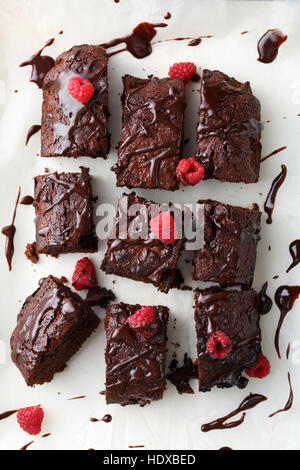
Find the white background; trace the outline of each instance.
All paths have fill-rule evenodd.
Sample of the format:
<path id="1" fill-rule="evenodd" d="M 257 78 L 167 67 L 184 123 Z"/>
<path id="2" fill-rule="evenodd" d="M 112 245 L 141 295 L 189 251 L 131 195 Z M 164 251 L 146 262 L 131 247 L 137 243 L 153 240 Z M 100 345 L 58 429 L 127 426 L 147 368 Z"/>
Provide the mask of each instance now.
<path id="1" fill-rule="evenodd" d="M 0 0 L 0 76 L 1 80 L 0 129 L 1 156 L 0 213 L 1 227 L 10 223 L 19 184 L 24 195 L 33 193 L 33 177 L 49 167 L 51 171 L 77 171 L 80 165 L 89 166 L 94 179 L 94 191 L 100 201 L 115 204 L 122 190 L 115 187 L 115 176 L 109 169 L 116 159 L 115 147 L 119 139 L 121 120 L 120 97 L 122 74 L 129 73 L 143 78 L 152 73 L 161 77 L 166 76 L 170 65 L 178 61 L 194 61 L 199 68 L 219 69 L 241 81 L 250 80 L 254 94 L 261 100 L 263 121 L 271 120 L 263 127 L 263 156 L 286 144 L 287 149 L 262 163 L 259 183 L 250 185 L 220 183 L 216 181 L 202 182 L 196 187 L 174 192 L 138 190 L 139 194 L 160 202 L 193 202 L 210 197 L 227 203 L 247 205 L 257 201 L 261 209 L 273 179 L 281 171 L 280 164 L 285 163 L 288 169 L 287 178 L 278 194 L 272 225 L 267 225 L 265 213 L 262 218 L 262 239 L 259 244 L 254 286 L 258 291 L 267 279 L 272 296 L 279 285 L 299 283 L 299 266 L 286 275 L 285 270 L 290 263 L 289 242 L 299 237 L 299 148 L 300 98 L 299 29 L 300 13 L 299 2 L 272 1 L 122 0 L 116 5 L 113 0 L 9 0 Z M 225 445 L 237 449 L 278 449 L 299 448 L 300 382 L 295 350 L 291 350 L 289 362 L 285 358 L 286 345 L 300 339 L 300 302 L 290 311 L 282 329 L 281 341 L 282 361 L 277 358 L 273 343 L 279 312 L 276 306 L 262 319 L 263 349 L 271 363 L 271 374 L 263 380 L 252 379 L 246 389 L 215 390 L 205 394 L 197 393 L 197 383 L 193 383 L 196 394 L 180 396 L 169 382 L 163 400 L 142 408 L 133 406 L 123 408 L 117 405 L 107 406 L 99 391 L 104 389 L 104 359 L 105 337 L 102 322 L 99 328 L 70 362 L 64 372 L 56 375 L 52 383 L 28 389 L 21 375 L 10 359 L 9 339 L 16 322 L 16 316 L 26 296 L 34 291 L 40 278 L 51 273 L 58 276 L 65 275 L 70 281 L 75 262 L 81 255 L 62 255 L 58 259 L 41 256 L 38 265 L 32 265 L 24 256 L 25 244 L 34 240 L 33 207 L 19 206 L 16 221 L 15 253 L 12 273 L 8 272 L 4 253 L 0 261 L 1 290 L 0 340 L 6 354 L 0 365 L 0 411 L 42 403 L 46 415 L 42 433 L 52 433 L 48 438 L 36 438 L 31 449 L 126 449 L 131 445 L 145 445 L 145 449 L 217 449 Z M 107 160 L 54 158 L 44 159 L 36 155 L 40 152 L 40 134 L 35 135 L 26 148 L 24 142 L 28 127 L 41 121 L 41 91 L 29 81 L 30 68 L 18 68 L 18 64 L 35 52 L 52 36 L 56 42 L 44 53 L 55 56 L 77 44 L 98 44 L 128 33 L 141 21 L 161 22 L 167 11 L 173 13 L 167 28 L 159 29 L 156 40 L 184 36 L 214 35 L 196 47 L 187 47 L 187 42 L 172 41 L 154 45 L 152 55 L 142 60 L 137 60 L 126 52 L 109 59 L 109 75 L 110 127 L 112 134 L 112 149 Z M 166 304 L 171 310 L 168 350 L 169 359 L 174 351 L 173 343 L 179 341 L 181 348 L 176 351 L 181 361 L 185 351 L 195 357 L 195 340 L 192 292 L 170 291 L 168 295 L 158 293 L 154 287 L 104 274 L 98 270 L 99 284 L 114 289 L 118 301 L 147 304 Z M 224 415 L 236 407 L 249 392 L 265 394 L 269 399 L 248 412 L 244 424 L 235 429 L 201 433 L 201 424 Z M 287 42 L 281 46 L 277 60 L 268 66 L 257 61 L 256 42 L 268 28 L 281 28 L 288 36 Z M 183 154 L 188 157 L 194 154 L 196 114 L 199 103 L 198 84 L 189 84 L 186 88 L 187 101 L 185 137 L 191 139 Z M 18 449 L 32 439 L 16 425 L 16 416 L 0 421 L 0 449 Z M 295 397 L 292 410 L 270 419 L 268 414 L 285 405 L 289 393 L 287 374 L 288 369 L 291 373 Z M 101 241 L 98 254 L 91 255 L 98 269 L 104 255 L 105 243 Z M 89 417 L 102 418 L 107 412 L 113 415 L 112 423 L 91 423 Z M 190 281 L 191 266 L 182 260 L 187 284 L 197 286 Z M 72 401 L 66 399 L 86 394 L 84 399 Z M 5 240 L 4 236 L 0 240 L 0 248 L 3 253 Z M 177 328 L 173 329 L 173 318 L 177 318 Z M 102 319 L 105 311 L 99 310 Z"/>

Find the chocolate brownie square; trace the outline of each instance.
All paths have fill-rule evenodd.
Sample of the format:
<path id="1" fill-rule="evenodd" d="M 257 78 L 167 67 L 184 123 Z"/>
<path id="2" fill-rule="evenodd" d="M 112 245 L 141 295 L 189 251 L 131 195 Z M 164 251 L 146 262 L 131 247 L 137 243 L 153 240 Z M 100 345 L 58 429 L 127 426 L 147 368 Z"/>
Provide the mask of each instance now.
<path id="1" fill-rule="evenodd" d="M 197 280 L 218 282 L 223 286 L 240 285 L 247 287 L 251 287 L 255 268 L 257 243 L 260 239 L 260 223 L 261 213 L 255 205 L 251 209 L 233 206 L 210 200 L 197 202 L 204 205 L 204 243 L 201 249 L 197 250 L 194 255 L 194 268 L 193 279 Z"/>
<path id="2" fill-rule="evenodd" d="M 167 331 L 167 324 L 169 311 L 167 307 L 157 306 L 152 307 L 156 318 L 156 332 L 151 336 L 144 336 L 142 331 L 131 326 L 127 321 L 128 317 L 140 309 L 141 305 L 130 305 L 122 303 L 113 305 L 108 308 L 104 324 L 106 332 L 107 344 L 105 355 L 106 363 L 106 404 L 118 403 L 122 405 L 137 404 L 143 405 L 148 404 L 152 401 L 162 399 L 165 387 L 165 371 Z"/>
<path id="3" fill-rule="evenodd" d="M 70 358 L 77 352 L 84 342 L 98 326 L 100 321 L 90 307 L 75 293 L 65 286 L 56 278 L 51 275 L 40 281 L 40 287 L 31 296 L 27 298 L 17 318 L 17 325 L 11 337 L 11 347 L 12 359 L 22 374 L 28 386 L 50 382 L 53 378 L 54 374 L 62 370 Z"/>
<path id="4" fill-rule="evenodd" d="M 219 71 L 204 70 L 202 75 L 200 92 L 201 96 L 199 114 L 199 123 L 197 129 L 197 146 L 196 157 L 205 167 L 205 178 L 214 178 L 220 181 L 254 183 L 258 181 L 260 167 L 261 151 L 260 137 L 261 139 L 260 104 L 258 100 L 253 94 L 249 82 L 241 83 Z"/>
<path id="5" fill-rule="evenodd" d="M 118 157 L 118 162 L 113 168 L 117 176 L 117 185 L 135 188 L 175 190 L 180 187 L 176 178 L 176 168 L 180 160 L 183 141 L 184 97 L 184 80 L 165 78 L 140 79 L 126 74 L 123 78 L 124 90 L 122 97 L 123 121 Z"/>
<path id="6" fill-rule="evenodd" d="M 199 377 L 199 391 L 208 391 L 214 386 L 221 388 L 227 388 L 236 385 L 243 370 L 255 364 L 261 351 L 261 344 L 260 317 L 258 308 L 259 302 L 259 295 L 253 290 L 245 290 L 241 291 L 233 290 L 222 290 L 218 288 L 211 288 L 204 290 L 195 290 L 195 316 L 197 340 L 197 349 L 198 357 L 197 361 Z M 221 332 L 227 336 L 231 343 L 228 355 L 224 358 L 215 358 L 207 352 L 207 344 L 209 339 L 215 336 L 216 332 Z"/>
<path id="7" fill-rule="evenodd" d="M 86 169 L 82 168 L 82 173 L 57 173 L 42 175 L 35 177 L 35 198 L 34 203 L 36 215 L 35 223 L 36 225 L 36 249 L 37 253 L 44 253 L 56 256 L 62 253 L 79 252 L 93 252 L 97 251 L 97 239 L 94 233 L 93 212 L 93 198 L 91 188 L 91 177 Z"/>
<path id="8" fill-rule="evenodd" d="M 101 265 L 101 269 L 108 274 L 114 274 L 120 276 L 147 283 L 151 283 L 161 291 L 167 293 L 171 287 L 175 287 L 177 280 L 177 265 L 184 241 L 182 237 L 178 239 L 172 244 L 165 243 L 156 238 L 151 231 L 150 223 L 153 204 L 159 209 L 159 205 L 151 201 L 148 201 L 132 193 L 128 195 L 124 194 L 119 198 L 116 218 L 112 234 L 108 240 L 106 253 Z M 176 220 L 182 222 L 182 214 L 178 209 Z M 127 213 L 127 219 L 122 220 Z M 124 235 L 124 228 L 127 230 Z"/>
<path id="9" fill-rule="evenodd" d="M 76 157 L 82 156 L 106 158 L 109 149 L 110 137 L 108 133 L 108 91 L 107 58 L 105 49 L 100 46 L 86 45 L 80 45 L 72 48 L 58 57 L 54 65 L 46 75 L 43 84 L 43 96 L 41 138 L 42 143 L 41 150 L 41 157 L 53 157 L 57 156 Z M 74 77 L 90 80 L 94 88 L 94 96 L 86 103 L 82 103 L 71 96 L 68 90 L 69 80 Z"/>

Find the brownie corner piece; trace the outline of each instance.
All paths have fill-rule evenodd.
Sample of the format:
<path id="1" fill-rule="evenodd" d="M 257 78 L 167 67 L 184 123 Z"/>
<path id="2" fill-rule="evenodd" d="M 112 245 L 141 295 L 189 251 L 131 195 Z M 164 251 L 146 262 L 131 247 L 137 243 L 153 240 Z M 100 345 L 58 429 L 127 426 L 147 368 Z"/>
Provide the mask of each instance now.
<path id="1" fill-rule="evenodd" d="M 197 341 L 197 360 L 199 380 L 199 391 L 210 391 L 212 387 L 226 388 L 236 386 L 243 370 L 256 364 L 261 350 L 261 339 L 259 305 L 259 296 L 254 290 L 224 290 L 217 288 L 210 288 L 195 291 L 195 318 Z M 229 354 L 224 358 L 215 358 L 207 352 L 207 341 L 217 333 L 221 332 L 227 336 L 231 343 Z"/>
<path id="2" fill-rule="evenodd" d="M 198 204 L 204 204 L 204 241 L 203 246 L 199 250 L 195 251 L 193 264 L 194 268 L 193 279 L 197 280 L 217 282 L 222 286 L 240 285 L 247 288 L 251 287 L 255 268 L 257 244 L 260 239 L 260 223 L 261 213 L 255 204 L 252 209 L 233 206 L 210 200 L 205 201 L 198 201 Z"/>
<path id="3" fill-rule="evenodd" d="M 107 58 L 105 49 L 98 45 L 86 45 L 75 46 L 58 57 L 54 65 L 46 75 L 43 84 L 43 95 L 41 137 L 41 157 L 53 157 L 57 156 L 74 157 L 85 156 L 94 158 L 99 157 L 106 158 L 109 150 L 110 138 L 108 131 L 108 91 Z M 89 80 L 93 85 L 94 93 L 91 99 L 86 103 L 82 103 L 71 96 L 68 90 L 69 80 L 74 77 L 78 77 Z"/>
<path id="4" fill-rule="evenodd" d="M 91 186 L 91 177 L 88 173 L 88 169 L 82 168 L 82 173 L 57 173 L 35 176 L 35 198 L 34 202 L 36 217 L 35 221 L 36 229 L 36 252 L 55 256 L 63 253 L 96 252 L 98 241 L 94 231 L 93 212 L 93 198 Z"/>
<path id="5" fill-rule="evenodd" d="M 183 142 L 184 96 L 184 81 L 179 79 L 164 78 L 160 79 L 156 77 L 149 79 L 143 79 L 125 75 L 123 79 L 124 90 L 122 97 L 123 120 L 121 134 L 121 138 L 118 153 L 118 162 L 113 168 L 117 176 L 117 185 L 130 188 L 161 189 L 174 191 L 180 187 L 176 175 L 176 169 L 181 157 Z"/>
<path id="6" fill-rule="evenodd" d="M 146 283 L 150 283 L 166 294 L 171 288 L 176 286 L 176 279 L 178 271 L 177 266 L 180 254 L 183 247 L 183 238 L 177 240 L 171 244 L 164 243 L 158 239 L 151 236 L 150 225 L 151 209 L 152 205 L 159 206 L 152 201 L 148 201 L 133 194 L 123 194 L 118 201 L 118 208 L 113 231 L 113 236 L 108 239 L 106 253 L 101 265 L 101 269 L 107 274 L 114 274 L 119 276 Z M 147 230 L 147 234 L 145 238 L 132 238 L 130 229 L 136 225 L 145 226 Z M 126 228 L 127 232 L 126 238 L 123 239 L 122 216 L 126 210 L 128 215 Z M 132 207 L 139 208 L 139 214 L 129 215 Z"/>
<path id="7" fill-rule="evenodd" d="M 162 399 L 165 388 L 165 374 L 167 327 L 169 308 L 160 305 L 152 307 L 156 318 L 155 333 L 151 335 L 143 335 L 143 330 L 133 328 L 127 321 L 128 317 L 134 314 L 137 310 L 141 309 L 141 305 L 131 305 L 120 303 L 108 307 L 104 324 L 106 332 L 107 345 L 105 353 L 106 367 L 106 400 L 107 404 L 117 403 L 123 405 L 138 404 L 142 406 L 156 400 Z"/>
<path id="8" fill-rule="evenodd" d="M 222 181 L 235 182 L 254 183 L 258 181 L 259 176 L 261 153 L 261 125 L 260 102 L 253 94 L 249 82 L 242 83 L 230 77 L 219 71 L 204 70 L 201 79 L 200 96 L 199 121 L 197 129 L 197 144 L 196 157 L 203 165 L 205 169 L 205 178 L 212 178 Z"/>
<path id="9" fill-rule="evenodd" d="M 100 321 L 91 308 L 83 301 L 79 295 L 73 292 L 56 278 L 51 275 L 40 281 L 40 286 L 31 296 L 27 298 L 17 318 L 17 324 L 10 340 L 12 359 L 22 374 L 28 386 L 40 384 L 51 381 L 55 373 L 61 372 L 70 358 L 77 352 L 84 342 L 98 326 Z"/>

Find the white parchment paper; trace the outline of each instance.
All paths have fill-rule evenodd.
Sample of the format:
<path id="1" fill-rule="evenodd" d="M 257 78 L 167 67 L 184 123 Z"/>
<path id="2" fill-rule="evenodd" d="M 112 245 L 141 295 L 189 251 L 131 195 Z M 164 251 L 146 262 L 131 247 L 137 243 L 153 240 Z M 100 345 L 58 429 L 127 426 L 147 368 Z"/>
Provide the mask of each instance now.
<path id="1" fill-rule="evenodd" d="M 265 280 L 269 280 L 269 293 L 273 295 L 278 285 L 299 283 L 299 266 L 286 275 L 285 271 L 290 262 L 288 244 L 299 236 L 300 116 L 300 81 L 299 40 L 300 5 L 298 1 L 122 0 L 117 4 L 112 0 L 0 0 L 0 149 L 0 218 L 2 226 L 10 223 L 18 187 L 22 187 L 22 195 L 33 194 L 33 177 L 44 172 L 46 166 L 52 171 L 76 171 L 81 164 L 90 167 L 94 180 L 94 191 L 100 201 L 116 204 L 118 195 L 124 190 L 115 187 L 115 175 L 109 169 L 116 160 L 115 147 L 119 140 L 121 120 L 120 98 L 121 76 L 127 73 L 142 77 L 152 74 L 162 77 L 167 75 L 169 66 L 176 61 L 194 61 L 199 68 L 219 69 L 241 81 L 250 80 L 253 91 L 261 101 L 264 126 L 262 142 L 264 156 L 282 145 L 288 148 L 262 163 L 259 183 L 250 185 L 220 183 L 216 181 L 204 181 L 196 187 L 173 193 L 162 191 L 137 191 L 141 195 L 159 202 L 195 202 L 199 199 L 212 198 L 231 204 L 249 205 L 256 201 L 262 209 L 268 191 L 283 162 L 288 166 L 287 178 L 278 194 L 272 225 L 267 225 L 262 217 L 262 238 L 259 244 L 254 286 L 258 291 Z M 192 384 L 196 394 L 180 396 L 169 382 L 164 399 L 143 408 L 132 406 L 123 408 L 117 405 L 107 406 L 99 391 L 104 389 L 105 372 L 104 357 L 105 339 L 103 323 L 70 362 L 64 372 L 56 375 L 53 381 L 40 387 L 27 388 L 21 375 L 10 359 L 9 339 L 16 322 L 16 316 L 26 296 L 34 291 L 40 278 L 49 274 L 71 278 L 75 262 L 81 255 L 65 255 L 55 258 L 41 256 L 38 265 L 32 265 L 24 256 L 25 244 L 34 240 L 33 207 L 19 206 L 16 221 L 15 253 L 12 272 L 8 272 L 5 258 L 1 253 L 0 374 L 0 411 L 42 403 L 46 415 L 42 433 L 52 433 L 48 438 L 37 437 L 30 449 L 125 449 L 133 445 L 144 445 L 146 449 L 216 449 L 227 446 L 237 449 L 282 449 L 299 448 L 300 384 L 297 348 L 300 337 L 300 300 L 289 314 L 282 328 L 281 341 L 282 361 L 277 358 L 273 343 L 279 312 L 276 306 L 261 320 L 263 335 L 263 349 L 271 363 L 271 374 L 263 380 L 252 379 L 246 389 L 215 390 L 205 394 L 198 394 L 196 380 Z M 40 123 L 41 91 L 29 81 L 30 68 L 18 68 L 18 64 L 42 47 L 48 38 L 55 37 L 55 43 L 44 53 L 55 56 L 77 44 L 98 44 L 128 33 L 141 21 L 160 22 L 169 10 L 172 15 L 167 28 L 159 30 L 155 40 L 185 36 L 214 35 L 196 47 L 187 47 L 187 41 L 173 41 L 155 44 L 152 55 L 142 60 L 137 60 L 126 52 L 110 58 L 109 70 L 110 129 L 112 133 L 112 148 L 108 159 L 43 159 L 38 156 L 40 149 L 40 135 L 36 135 L 24 146 L 26 132 L 31 125 Z M 98 253 L 91 256 L 97 268 L 100 284 L 114 290 L 119 301 L 146 304 L 161 303 L 169 306 L 171 313 L 169 328 L 168 364 L 174 351 L 174 343 L 179 342 L 181 346 L 175 350 L 180 361 L 186 352 L 195 357 L 195 340 L 192 292 L 173 290 L 167 295 L 158 292 L 153 286 L 105 275 L 98 268 L 105 252 L 105 243 L 101 241 Z M 249 392 L 265 394 L 269 399 L 248 412 L 244 424 L 235 429 L 202 433 L 200 426 L 233 410 Z M 268 66 L 257 61 L 257 41 L 267 29 L 278 27 L 288 35 L 288 41 L 281 46 L 277 59 Z M 184 151 L 187 157 L 194 154 L 196 114 L 199 103 L 198 84 L 189 84 L 186 89 L 187 101 L 185 136 L 190 140 Z M 18 449 L 32 439 L 16 425 L 16 417 L 0 421 L 0 449 Z M 270 419 L 267 415 L 285 405 L 289 392 L 286 371 L 290 371 L 295 397 L 292 410 Z M 181 265 L 185 273 L 186 283 L 195 287 L 204 285 L 190 281 L 191 266 L 182 259 Z M 110 424 L 90 422 L 90 417 L 102 418 L 108 412 L 114 417 Z M 285 360 L 285 351 L 289 340 L 291 344 L 290 360 Z M 66 399 L 82 395 L 87 398 L 70 401 Z M 3 254 L 5 240 L 2 236 L 0 248 Z M 104 311 L 99 309 L 99 316 L 104 319 Z M 173 318 L 178 322 L 173 330 Z"/>

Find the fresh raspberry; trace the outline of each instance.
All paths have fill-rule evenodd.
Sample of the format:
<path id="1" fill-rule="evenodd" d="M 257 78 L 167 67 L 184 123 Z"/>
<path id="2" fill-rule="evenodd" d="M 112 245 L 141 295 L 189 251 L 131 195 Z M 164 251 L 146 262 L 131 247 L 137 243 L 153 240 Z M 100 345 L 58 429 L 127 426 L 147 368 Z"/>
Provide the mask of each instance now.
<path id="1" fill-rule="evenodd" d="M 147 306 L 143 306 L 133 314 L 128 317 L 127 321 L 130 325 L 130 326 L 136 330 L 136 332 L 146 337 L 150 337 L 157 333 L 157 323 L 154 311 L 152 307 Z"/>
<path id="2" fill-rule="evenodd" d="M 186 186 L 190 185 L 194 185 L 203 179 L 204 175 L 204 166 L 197 160 L 193 157 L 181 160 L 178 165 L 176 170 L 178 179 Z"/>
<path id="3" fill-rule="evenodd" d="M 213 333 L 212 333 L 207 342 L 206 349 L 206 350 L 210 356 L 214 359 L 225 359 L 230 352 L 231 348 L 231 343 L 232 345 L 230 338 L 221 331 L 217 331 Z"/>
<path id="4" fill-rule="evenodd" d="M 251 377 L 259 378 L 263 378 L 269 374 L 270 372 L 270 363 L 268 359 L 261 353 L 259 354 L 258 360 L 256 364 L 250 368 L 246 369 L 246 373 Z"/>
<path id="5" fill-rule="evenodd" d="M 95 267 L 91 261 L 87 256 L 77 261 L 74 272 L 72 278 L 72 283 L 73 287 L 77 290 L 82 290 L 97 286 L 97 280 Z"/>
<path id="6" fill-rule="evenodd" d="M 169 244 L 173 244 L 178 238 L 178 233 L 176 225 L 173 217 L 170 213 L 166 212 L 160 212 L 158 216 L 150 220 L 150 227 L 152 231 L 157 238 L 164 243 Z"/>
<path id="7" fill-rule="evenodd" d="M 69 80 L 68 89 L 68 90 L 71 96 L 82 103 L 87 103 L 93 97 L 94 93 L 94 88 L 92 84 L 89 80 L 81 78 L 82 77 L 73 77 Z"/>
<path id="8" fill-rule="evenodd" d="M 40 434 L 41 430 L 41 427 L 44 416 L 44 410 L 39 406 L 34 406 L 32 407 L 22 408 L 18 410 L 17 416 L 17 420 L 21 428 L 28 433 L 32 435 Z"/>
<path id="9" fill-rule="evenodd" d="M 188 62 L 179 62 L 181 63 L 176 63 L 172 65 L 169 69 L 169 77 L 173 79 L 184 79 L 185 83 L 189 82 L 196 72 L 196 67 L 194 63 Z"/>

